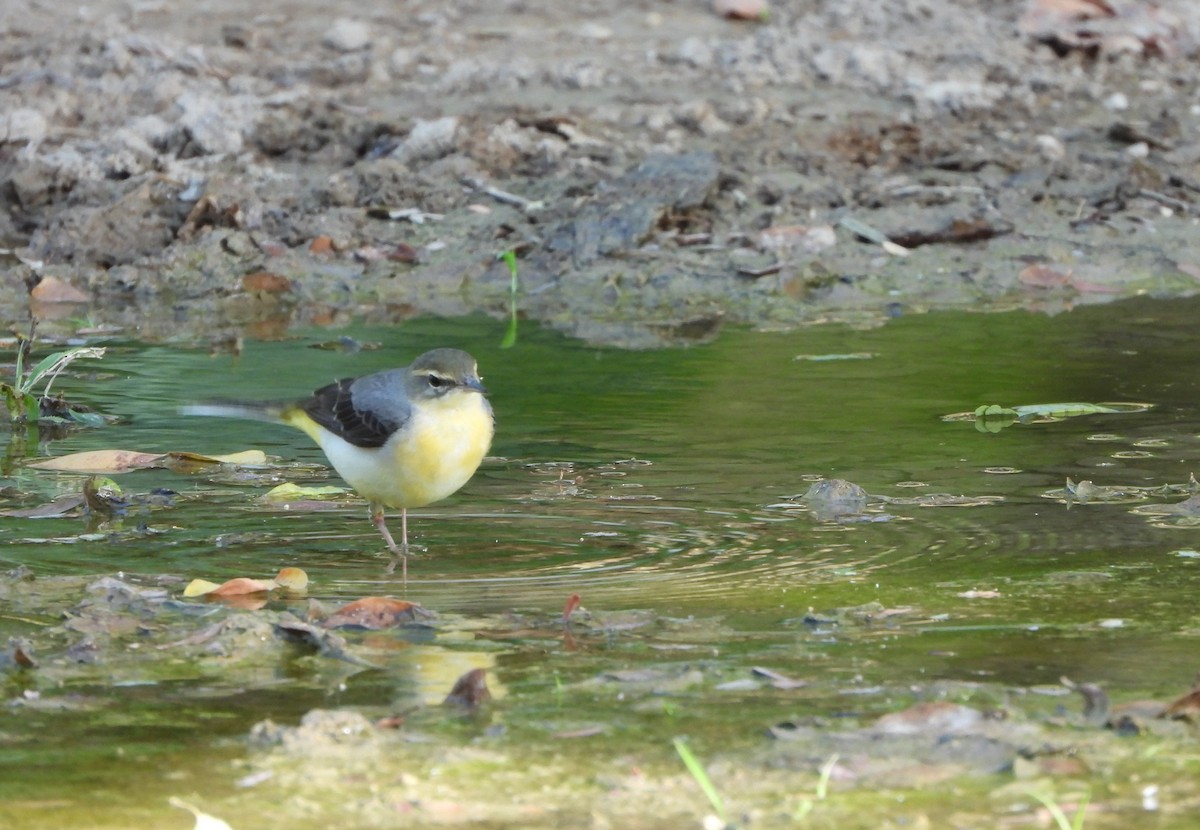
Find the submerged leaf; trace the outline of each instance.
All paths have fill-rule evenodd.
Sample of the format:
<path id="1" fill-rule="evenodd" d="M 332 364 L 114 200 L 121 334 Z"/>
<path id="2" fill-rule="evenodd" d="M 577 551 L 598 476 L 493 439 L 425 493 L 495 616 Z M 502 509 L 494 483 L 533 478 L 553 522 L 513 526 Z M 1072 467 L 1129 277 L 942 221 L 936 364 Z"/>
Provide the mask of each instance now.
<path id="1" fill-rule="evenodd" d="M 388 597 L 366 597 L 352 602 L 340 608 L 324 621 L 323 625 L 327 628 L 352 627 L 377 630 L 400 626 L 415 621 L 424 610 L 418 604 Z"/>
<path id="2" fill-rule="evenodd" d="M 84 503 L 83 493 L 74 493 L 57 497 L 52 501 L 35 507 L 5 510 L 0 512 L 0 516 L 18 518 L 57 518 L 70 514 Z"/>

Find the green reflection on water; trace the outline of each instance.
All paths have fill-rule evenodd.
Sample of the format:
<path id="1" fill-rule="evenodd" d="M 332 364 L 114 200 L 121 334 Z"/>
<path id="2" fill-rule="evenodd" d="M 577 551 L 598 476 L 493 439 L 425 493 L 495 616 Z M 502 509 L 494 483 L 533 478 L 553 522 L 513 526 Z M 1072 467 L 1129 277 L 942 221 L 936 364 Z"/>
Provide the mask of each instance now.
<path id="1" fill-rule="evenodd" d="M 1041 497 L 1069 477 L 1107 484 L 1146 485 L 1184 482 L 1194 467 L 1200 384 L 1194 371 L 1196 302 L 1139 302 L 1050 316 L 943 314 L 898 319 L 866 332 L 832 325 L 783 334 L 728 330 L 711 345 L 653 353 L 600 349 L 528 329 L 512 349 L 499 349 L 503 326 L 490 320 L 418 321 L 396 328 L 339 331 L 383 347 L 351 354 L 306 348 L 329 332 L 299 332 L 287 342 L 249 342 L 238 358 L 179 346 L 115 343 L 98 376 L 64 378 L 59 385 L 71 398 L 125 418 L 117 427 L 76 433 L 45 448 L 51 455 L 101 448 L 222 453 L 252 448 L 307 465 L 324 465 L 321 453 L 300 434 L 271 424 L 179 417 L 179 404 L 209 397 L 290 398 L 338 378 L 394 366 L 435 345 L 463 347 L 477 356 L 498 418 L 495 457 L 459 495 L 415 514 L 409 529 L 428 551 L 412 561 L 407 588 L 383 572 L 382 548 L 360 505 L 335 512 L 284 513 L 255 502 L 265 488 L 153 469 L 120 477 L 127 490 L 167 487 L 182 494 L 173 509 L 132 515 L 84 540 L 79 519 L 2 520 L 0 563 L 28 565 L 39 576 L 132 572 L 207 577 L 268 576 L 285 564 L 308 570 L 314 595 L 332 605 L 368 594 L 407 595 L 451 620 L 438 643 L 415 643 L 390 671 L 352 677 L 332 700 L 305 668 L 288 667 L 272 702 L 211 675 L 213 708 L 190 698 L 183 723 L 159 704 L 177 693 L 163 681 L 99 706 L 130 717 L 103 729 L 85 712 L 0 724 L 0 767 L 24 770 L 20 781 L 0 774 L 0 798 L 45 797 L 79 779 L 119 806 L 123 764 L 107 769 L 96 760 L 119 746 L 142 747 L 192 776 L 189 753 L 231 754 L 225 743 L 265 716 L 290 718 L 319 705 L 383 706 L 396 697 L 433 699 L 448 680 L 425 665 L 486 657 L 497 680 L 536 711 L 548 705 L 543 654 L 503 642 L 446 635 L 495 626 L 511 611 L 551 615 L 574 590 L 594 612 L 644 608 L 661 617 L 721 620 L 686 635 L 728 669 L 764 659 L 799 673 L 819 665 L 828 685 L 805 704 L 814 712 L 843 708 L 836 683 L 852 675 L 860 685 L 976 679 L 1011 685 L 1053 684 L 1061 674 L 1104 680 L 1109 689 L 1169 696 L 1191 681 L 1197 560 L 1176 554 L 1194 543 L 1193 531 L 1159 528 L 1120 505 L 1063 505 Z M 833 525 L 783 505 L 819 477 L 850 479 L 876 495 L 899 497 L 937 493 L 1001 498 L 997 504 L 968 507 L 885 506 L 886 521 Z M 1139 415 L 1100 415 L 985 434 L 940 417 L 980 405 L 1145 400 L 1156 408 Z M 875 630 L 831 631 L 803 622 L 807 611 L 869 603 L 906 611 Z M 779 714 L 753 697 L 739 702 L 738 717 L 710 727 L 726 737 Z M 7 483 L 48 496 L 79 480 L 16 468 Z M 583 703 L 574 720 L 614 719 L 625 738 L 638 729 L 605 703 L 590 714 Z M 89 736 L 75 746 L 38 744 L 34 732 L 67 728 Z M 555 664 L 577 681 L 605 663 L 560 655 Z M 215 734 L 196 735 L 190 725 L 220 711 L 232 713 Z M 0 618 L 0 633 L 31 634 L 21 619 Z M 654 653 L 617 651 L 621 660 L 655 662 Z M 867 359 L 807 360 L 797 356 L 867 354 Z M 884 712 L 890 704 L 867 698 L 855 710 Z M 1139 458 L 1120 455 L 1150 439 L 1154 445 Z M 660 751 L 672 725 L 649 734 Z M 9 679 L 8 696 L 18 696 L 24 681 Z M 970 597 L 972 588 L 997 592 L 993 598 Z"/>

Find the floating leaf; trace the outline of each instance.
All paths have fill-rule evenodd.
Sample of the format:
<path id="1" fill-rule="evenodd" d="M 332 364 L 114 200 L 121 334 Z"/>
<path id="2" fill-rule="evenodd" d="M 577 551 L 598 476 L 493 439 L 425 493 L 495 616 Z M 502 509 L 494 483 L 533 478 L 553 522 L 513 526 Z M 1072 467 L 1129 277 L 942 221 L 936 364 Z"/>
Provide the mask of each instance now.
<path id="1" fill-rule="evenodd" d="M 275 578 L 275 581 L 278 587 L 285 590 L 295 592 L 302 592 L 306 590 L 309 580 L 309 578 L 304 570 L 296 567 L 286 567 L 281 569 Z"/>
<path id="2" fill-rule="evenodd" d="M 338 497 L 346 495 L 346 489 L 332 485 L 318 486 L 299 485 L 294 483 L 284 483 L 275 487 L 260 497 L 261 501 L 269 503 L 286 503 L 326 497 Z"/>
<path id="3" fill-rule="evenodd" d="M 267 462 L 266 454 L 260 450 L 246 450 L 229 454 L 219 455 L 208 455 L 186 451 L 180 452 L 172 452 L 168 454 L 172 460 L 183 462 L 194 462 L 202 464 L 226 464 L 240 466 L 264 466 Z"/>
<path id="4" fill-rule="evenodd" d="M 184 596 L 189 598 L 201 596 L 222 597 L 230 597 L 258 593 L 264 593 L 280 588 L 293 592 L 302 592 L 307 588 L 308 580 L 306 572 L 299 568 L 290 567 L 281 569 L 274 579 L 264 580 L 246 577 L 237 577 L 220 584 L 196 578 L 184 589 Z"/>
<path id="5" fill-rule="evenodd" d="M 92 473 L 107 473 L 112 474 L 158 466 L 160 461 L 166 456 L 162 453 L 148 453 L 126 450 L 113 449 L 81 452 L 31 463 L 27 466 L 37 469 L 65 472 Z"/>
<path id="6" fill-rule="evenodd" d="M 1005 407 L 993 404 L 978 407 L 972 412 L 943 416 L 942 421 L 974 421 L 977 431 L 994 433 L 1015 423 L 1051 422 L 1077 416 L 1096 414 L 1124 414 L 1148 411 L 1154 405 L 1140 402 L 1113 402 L 1100 404 L 1084 403 L 1060 403 L 1025 405 L 1013 407 Z"/>
<path id="7" fill-rule="evenodd" d="M 221 586 L 216 583 L 201 579 L 194 579 L 184 589 L 183 596 L 189 598 L 210 594 Z"/>

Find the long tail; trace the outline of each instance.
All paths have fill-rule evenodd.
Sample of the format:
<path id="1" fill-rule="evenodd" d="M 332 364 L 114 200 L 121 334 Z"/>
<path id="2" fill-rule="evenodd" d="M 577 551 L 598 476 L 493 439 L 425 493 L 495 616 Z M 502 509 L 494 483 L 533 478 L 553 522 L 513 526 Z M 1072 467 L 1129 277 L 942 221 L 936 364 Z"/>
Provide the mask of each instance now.
<path id="1" fill-rule="evenodd" d="M 180 415 L 237 418 L 271 422 L 280 422 L 288 405 L 275 402 L 253 402 L 226 400 L 214 400 L 184 405 L 179 408 Z"/>

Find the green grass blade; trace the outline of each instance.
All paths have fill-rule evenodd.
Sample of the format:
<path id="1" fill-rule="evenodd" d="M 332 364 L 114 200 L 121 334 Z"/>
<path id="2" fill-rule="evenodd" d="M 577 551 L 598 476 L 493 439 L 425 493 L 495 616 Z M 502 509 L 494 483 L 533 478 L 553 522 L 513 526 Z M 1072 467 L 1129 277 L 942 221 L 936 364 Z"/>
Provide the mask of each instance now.
<path id="1" fill-rule="evenodd" d="M 691 751 L 684 739 L 676 737 L 673 741 L 676 750 L 685 766 L 709 801 L 719 818 L 725 822 L 725 808 L 721 797 L 702 764 Z"/>

